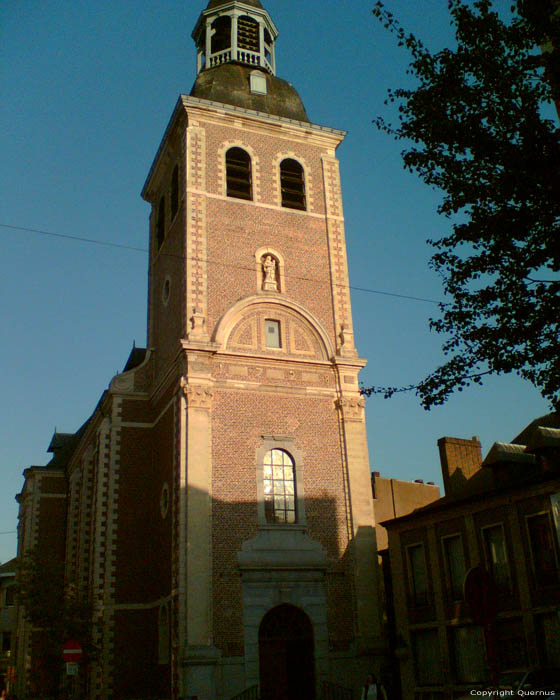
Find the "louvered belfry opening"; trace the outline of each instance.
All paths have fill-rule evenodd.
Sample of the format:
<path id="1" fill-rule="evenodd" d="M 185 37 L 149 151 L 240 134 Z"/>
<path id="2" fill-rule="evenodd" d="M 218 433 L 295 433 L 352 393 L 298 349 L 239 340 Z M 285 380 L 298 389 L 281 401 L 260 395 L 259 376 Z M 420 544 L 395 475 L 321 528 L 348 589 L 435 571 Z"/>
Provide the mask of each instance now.
<path id="1" fill-rule="evenodd" d="M 266 60 L 270 62 L 272 59 L 272 54 L 273 40 L 269 31 L 265 27 L 264 32 L 264 40 L 265 56 Z"/>
<path id="2" fill-rule="evenodd" d="M 173 219 L 177 213 L 178 209 L 179 201 L 179 176 L 178 167 L 176 164 L 172 172 L 171 185 L 171 192 L 170 196 L 171 202 L 171 219 Z"/>
<path id="3" fill-rule="evenodd" d="M 233 147 L 226 152 L 226 168 L 227 196 L 248 200 L 252 200 L 252 187 L 251 160 L 249 154 L 241 148 Z"/>
<path id="4" fill-rule="evenodd" d="M 284 207 L 302 210 L 306 210 L 305 181 L 304 170 L 300 163 L 293 159 L 284 159 L 280 166 L 282 205 Z"/>
<path id="5" fill-rule="evenodd" d="M 159 249 L 163 243 L 165 236 L 165 197 L 162 196 L 160 199 L 158 209 L 158 214 L 156 230 L 157 242 L 157 248 Z"/>
<path id="6" fill-rule="evenodd" d="M 238 20 L 238 48 L 242 50 L 246 50 L 258 53 L 260 50 L 260 46 L 259 23 L 249 16 L 241 16 Z"/>

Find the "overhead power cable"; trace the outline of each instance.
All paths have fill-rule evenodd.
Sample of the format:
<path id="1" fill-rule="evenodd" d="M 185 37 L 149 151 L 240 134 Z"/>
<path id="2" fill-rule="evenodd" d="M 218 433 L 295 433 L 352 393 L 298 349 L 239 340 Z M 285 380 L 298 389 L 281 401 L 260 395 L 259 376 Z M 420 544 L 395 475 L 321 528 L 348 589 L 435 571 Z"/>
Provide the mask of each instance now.
<path id="1" fill-rule="evenodd" d="M 0 223 L 0 227 L 14 230 L 34 233 L 46 236 L 103 246 L 145 253 L 150 253 L 147 248 L 138 247 L 90 238 L 58 233 L 25 227 Z M 349 285 L 342 285 L 335 283 L 335 286 L 347 288 L 355 291 L 380 295 L 409 300 L 437 304 L 444 303 L 438 300 L 403 294 Z M 158 253 L 163 256 L 215 265 L 253 272 L 253 267 L 245 266 L 202 258 L 190 258 L 185 256 L 162 252 Z M 315 278 L 311 278 L 287 274 L 287 278 L 311 282 L 317 284 L 330 284 L 330 280 Z"/>

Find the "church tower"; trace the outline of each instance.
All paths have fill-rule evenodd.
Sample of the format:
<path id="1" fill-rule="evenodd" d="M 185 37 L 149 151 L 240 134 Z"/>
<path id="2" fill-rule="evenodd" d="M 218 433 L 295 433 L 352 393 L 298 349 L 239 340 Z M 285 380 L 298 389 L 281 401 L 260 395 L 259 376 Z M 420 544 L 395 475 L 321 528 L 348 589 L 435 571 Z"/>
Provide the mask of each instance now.
<path id="1" fill-rule="evenodd" d="M 154 416 L 173 410 L 173 464 L 159 469 L 173 475 L 168 485 L 173 535 L 171 598 L 165 617 L 172 622 L 172 680 L 177 695 L 209 700 L 233 697 L 244 689 L 259 686 L 261 698 L 314 698 L 323 681 L 355 688 L 379 650 L 380 632 L 373 511 L 363 406 L 357 374 L 364 365 L 354 346 L 339 169 L 335 153 L 345 132 L 311 123 L 295 88 L 276 76 L 275 42 L 279 32 L 259 0 L 210 0 L 192 34 L 198 50 L 196 80 L 189 96 L 180 97 L 144 187 L 143 197 L 151 203 L 148 346 L 152 351 Z M 156 440 L 155 454 L 170 455 L 170 437 L 164 429 Z"/>
<path id="2" fill-rule="evenodd" d="M 51 446 L 56 455 L 48 465 L 28 470 L 20 501 L 19 556 L 34 552 L 50 556 L 55 539 L 69 589 L 78 591 L 92 608 L 94 623 L 81 626 L 85 652 L 74 689 L 89 700 L 130 700 L 147 697 L 207 700 L 321 700 L 344 688 L 358 688 L 371 668 L 379 671 L 384 648 L 381 640 L 374 515 L 362 397 L 357 376 L 364 363 L 354 346 L 339 169 L 336 152 L 345 132 L 311 123 L 296 89 L 276 75 L 276 27 L 259 0 L 210 0 L 192 32 L 197 48 L 197 77 L 190 94 L 179 98 L 141 194 L 151 204 L 147 349 L 134 348 L 122 373 L 114 376 L 92 415 L 75 434 L 55 434 Z M 18 638 L 18 693 L 39 693 L 58 688 L 60 657 L 53 644 L 22 618 Z M 39 659 L 49 657 L 53 667 L 40 667 Z"/>

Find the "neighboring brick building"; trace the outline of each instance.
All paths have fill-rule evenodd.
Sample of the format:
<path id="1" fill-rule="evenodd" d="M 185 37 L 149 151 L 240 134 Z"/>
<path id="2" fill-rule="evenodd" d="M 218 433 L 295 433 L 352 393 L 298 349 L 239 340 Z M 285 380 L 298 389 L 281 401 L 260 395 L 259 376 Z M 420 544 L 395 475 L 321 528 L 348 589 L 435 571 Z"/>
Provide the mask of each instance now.
<path id="1" fill-rule="evenodd" d="M 339 171 L 335 152 L 345 133 L 311 123 L 294 87 L 275 76 L 275 25 L 258 0 L 210 0 L 193 33 L 198 49 L 198 76 L 190 95 L 179 98 L 142 193 L 151 205 L 147 350 L 134 348 L 122 374 L 114 377 L 90 419 L 74 437 L 55 435 L 51 449 L 64 451 L 64 463 L 28 470 L 21 497 L 20 554 L 52 537 L 55 550 L 65 546 L 66 577 L 89 591 L 94 607 L 98 658 L 83 664 L 79 683 L 90 700 L 152 697 L 226 699 L 259 685 L 261 699 L 311 700 L 325 683 L 357 688 L 370 668 L 379 669 L 385 649 L 378 595 L 375 525 L 364 415 L 357 374 L 365 364 L 354 347 Z M 32 634 L 23 623 L 18 661 L 23 692 L 33 663 Z"/>
<path id="2" fill-rule="evenodd" d="M 10 670 L 13 666 L 15 654 L 16 611 L 15 590 L 16 566 L 16 558 L 0 565 L 0 690 L 10 689 L 12 674 Z"/>
<path id="3" fill-rule="evenodd" d="M 498 664 L 501 671 L 540 666 L 560 666 L 560 468 L 560 417 L 555 413 L 535 421 L 509 444 L 495 443 L 483 462 L 478 439 L 466 440 L 443 438 L 438 442 L 446 492 L 446 496 L 409 515 L 384 523 L 388 531 L 397 640 L 404 698 L 408 700 L 446 700 L 466 694 L 475 686 L 489 681 L 489 666 L 482 627 L 474 624 L 464 600 L 463 588 L 466 572 L 481 564 L 490 573 L 498 590 L 498 608 L 495 629 Z"/>

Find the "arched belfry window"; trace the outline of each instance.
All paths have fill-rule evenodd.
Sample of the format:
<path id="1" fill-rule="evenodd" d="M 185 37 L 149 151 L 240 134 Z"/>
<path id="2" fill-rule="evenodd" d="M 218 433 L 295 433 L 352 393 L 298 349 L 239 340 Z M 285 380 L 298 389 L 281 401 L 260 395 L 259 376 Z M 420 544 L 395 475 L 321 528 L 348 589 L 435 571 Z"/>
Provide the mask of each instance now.
<path id="1" fill-rule="evenodd" d="M 254 19 L 248 16 L 241 16 L 238 20 L 238 48 L 242 50 L 246 50 L 258 53 L 260 50 L 260 32 L 259 23 Z"/>
<path id="2" fill-rule="evenodd" d="M 172 173 L 171 182 L 171 191 L 170 195 L 171 203 L 171 221 L 177 213 L 178 209 L 179 197 L 179 178 L 178 165 L 175 165 Z"/>
<path id="3" fill-rule="evenodd" d="M 300 163 L 293 159 L 288 158 L 283 160 L 280 165 L 281 198 L 283 207 L 302 210 L 306 210 L 305 179 L 304 170 Z"/>
<path id="4" fill-rule="evenodd" d="M 164 240 L 165 236 L 165 197 L 162 196 L 159 201 L 157 217 L 156 233 L 157 239 L 157 246 L 159 250 Z"/>
<path id="5" fill-rule="evenodd" d="M 271 35 L 269 31 L 265 27 L 264 32 L 264 40 L 265 56 L 266 60 L 270 63 L 272 59 L 273 40 Z"/>
<path id="6" fill-rule="evenodd" d="M 211 53 L 214 54 L 231 48 L 231 17 L 227 15 L 224 15 L 217 18 L 212 24 Z"/>
<path id="7" fill-rule="evenodd" d="M 228 150 L 226 154 L 226 170 L 227 196 L 248 200 L 252 200 L 252 184 L 251 159 L 248 153 L 239 147 L 233 147 Z"/>
<path id="8" fill-rule="evenodd" d="M 296 491 L 295 464 L 290 454 L 284 450 L 278 449 L 272 449 L 265 454 L 263 466 L 263 479 L 265 514 L 267 523 L 283 523 L 292 524 L 296 522 Z"/>

